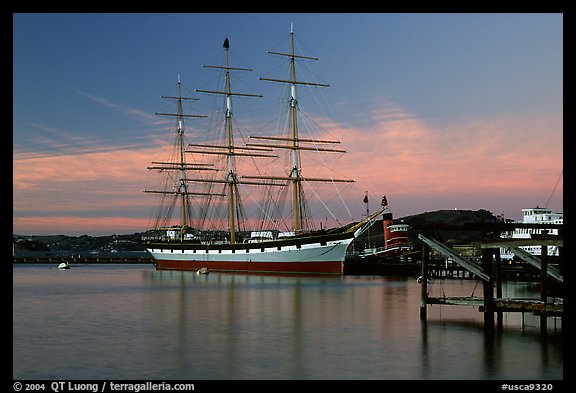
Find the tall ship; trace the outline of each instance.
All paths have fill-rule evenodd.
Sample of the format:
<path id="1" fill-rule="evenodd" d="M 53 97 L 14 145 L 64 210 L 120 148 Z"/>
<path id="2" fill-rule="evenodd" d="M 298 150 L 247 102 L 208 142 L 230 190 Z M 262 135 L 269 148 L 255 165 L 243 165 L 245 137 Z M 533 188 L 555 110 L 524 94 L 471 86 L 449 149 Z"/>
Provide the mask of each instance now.
<path id="1" fill-rule="evenodd" d="M 522 223 L 529 224 L 554 224 L 563 225 L 563 213 L 544 207 L 537 207 L 533 208 L 526 208 L 522 209 Z M 517 239 L 531 239 L 542 234 L 543 228 L 516 228 L 513 232 L 505 233 L 502 237 Z M 543 248 L 539 245 L 534 246 L 529 245 L 518 247 L 535 256 L 540 256 Z M 510 260 L 514 258 L 514 254 L 507 248 L 500 248 L 500 255 L 502 259 Z M 549 245 L 547 248 L 547 255 L 553 257 L 559 256 L 560 251 L 558 246 Z M 559 235 L 559 229 L 552 228 L 547 230 L 548 235 Z"/>
<path id="2" fill-rule="evenodd" d="M 178 80 L 178 94 L 164 98 L 175 102 L 177 110 L 173 113 L 156 113 L 175 120 L 173 149 L 169 158 L 152 162 L 148 169 L 166 177 L 160 187 L 144 191 L 159 197 L 155 220 L 142 238 L 158 270 L 222 271 L 241 272 L 343 274 L 347 251 L 354 239 L 362 234 L 384 210 L 385 206 L 377 212 L 344 224 L 328 209 L 320 219 L 311 214 L 341 198 L 336 188 L 355 181 L 334 176 L 335 171 L 322 170 L 323 165 L 337 160 L 316 157 L 328 155 L 341 155 L 347 152 L 339 147 L 340 141 L 317 136 L 306 128 L 303 133 L 299 127 L 302 115 L 297 93 L 298 88 L 324 88 L 328 84 L 297 79 L 296 64 L 319 59 L 295 53 L 295 37 L 291 27 L 288 52 L 267 52 L 288 62 L 288 76 L 283 78 L 259 77 L 260 80 L 284 86 L 287 97 L 280 101 L 284 106 L 283 114 L 278 116 L 277 134 L 265 135 L 238 130 L 238 121 L 233 113 L 232 100 L 238 98 L 261 98 L 260 94 L 232 90 L 231 74 L 253 71 L 248 68 L 232 67 L 229 61 L 230 41 L 225 38 L 223 64 L 203 66 L 224 75 L 220 89 L 196 89 L 196 92 L 219 98 L 222 110 L 206 133 L 188 143 L 185 124 L 187 120 L 207 116 L 184 113 L 183 104 L 194 99 L 183 95 L 180 76 Z M 328 202 L 320 198 L 321 190 L 328 191 Z M 329 214 L 335 225 L 328 225 Z"/>

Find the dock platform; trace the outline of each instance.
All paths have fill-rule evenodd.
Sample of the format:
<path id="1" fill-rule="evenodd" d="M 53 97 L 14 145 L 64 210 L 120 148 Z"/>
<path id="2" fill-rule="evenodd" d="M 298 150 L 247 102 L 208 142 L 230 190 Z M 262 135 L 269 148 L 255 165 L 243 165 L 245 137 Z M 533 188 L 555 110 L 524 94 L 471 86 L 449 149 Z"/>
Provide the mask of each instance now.
<path id="1" fill-rule="evenodd" d="M 501 326 L 503 312 L 512 312 L 531 313 L 540 317 L 540 326 L 541 334 L 546 334 L 548 317 L 563 317 L 563 255 L 561 251 L 557 266 L 550 265 L 547 250 L 549 245 L 557 245 L 563 251 L 562 225 L 546 224 L 502 223 L 487 224 L 483 223 L 461 226 L 456 228 L 445 226 L 420 227 L 419 239 L 422 243 L 422 256 L 421 275 L 418 280 L 421 284 L 420 320 L 427 320 L 427 306 L 433 304 L 467 306 L 477 307 L 479 311 L 484 313 L 485 329 L 493 329 L 495 320 L 494 314 L 497 314 L 497 325 Z M 483 297 L 434 297 L 428 296 L 428 281 L 430 277 L 430 255 L 432 250 L 449 259 L 467 270 L 483 283 Z M 511 248 L 515 255 L 526 262 L 526 267 L 539 270 L 540 295 L 537 299 L 502 298 L 503 265 L 500 255 L 500 247 Z M 472 230 L 480 230 L 484 234 L 479 245 L 483 255 L 479 261 L 474 261 L 461 257 L 448 246 L 433 238 L 430 233 L 445 229 Z M 543 231 L 543 235 L 536 239 L 509 239 L 499 238 L 497 234 L 517 227 L 539 229 Z M 532 245 L 539 244 L 541 248 L 541 256 L 535 256 L 526 252 L 520 248 L 525 243 Z M 558 235 L 548 236 L 547 229 L 558 229 Z"/>

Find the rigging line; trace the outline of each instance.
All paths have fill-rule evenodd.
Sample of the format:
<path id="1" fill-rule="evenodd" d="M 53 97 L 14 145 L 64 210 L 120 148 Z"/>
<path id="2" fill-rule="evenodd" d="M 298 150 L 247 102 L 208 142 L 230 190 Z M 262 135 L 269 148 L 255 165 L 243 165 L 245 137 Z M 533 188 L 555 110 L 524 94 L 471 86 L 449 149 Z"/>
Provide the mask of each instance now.
<path id="1" fill-rule="evenodd" d="M 341 204 L 344 208 L 350 219 L 354 219 L 353 215 L 349 209 L 347 204 L 342 195 L 341 188 L 343 189 L 345 187 L 342 187 L 338 184 L 332 180 L 331 184 L 336 193 Z M 324 162 L 324 158 L 320 158 L 322 162 Z M 333 178 L 330 174 L 328 175 L 332 178 Z"/>
<path id="2" fill-rule="evenodd" d="M 233 123 L 236 127 L 237 132 L 237 136 L 239 136 L 242 142 L 242 143 L 246 144 L 246 139 L 242 130 L 239 123 L 237 122 L 236 118 L 232 118 Z M 270 220 L 272 219 L 266 212 L 264 208 L 257 202 L 251 192 L 245 192 L 255 203 L 257 207 L 263 215 Z M 238 207 L 237 214 L 245 216 L 243 207 L 240 200 L 240 194 L 237 189 Z M 260 168 L 254 157 L 249 157 L 248 160 L 251 161 L 253 169 L 256 168 L 257 173 L 261 174 Z M 242 220 L 238 216 L 239 223 L 243 223 L 247 220 L 244 216 Z"/>
<path id="3" fill-rule="evenodd" d="M 316 81 L 319 81 L 324 84 L 328 84 L 324 81 L 320 78 L 317 74 L 316 75 L 309 64 L 314 62 L 320 60 L 320 56 L 316 55 L 311 49 L 307 47 L 301 39 L 296 35 L 294 35 L 295 59 L 299 65 L 297 69 L 299 76 L 304 76 L 301 70 L 304 69 L 310 73 L 314 76 Z M 307 80 L 307 78 L 299 80 Z"/>
<path id="4" fill-rule="evenodd" d="M 289 231 L 291 230 L 291 219 L 288 223 L 288 217 L 283 213 L 289 203 L 287 202 L 289 190 L 288 183 L 286 185 L 280 188 L 277 192 L 276 197 L 272 202 L 274 209 L 273 214 L 277 215 L 278 219 L 272 221 L 276 229 L 280 230 L 281 226 L 284 230 Z"/>
<path id="5" fill-rule="evenodd" d="M 265 186 L 260 193 L 261 203 L 255 201 L 257 208 L 259 208 L 258 220 L 260 221 L 260 228 L 263 229 L 265 222 L 274 223 L 274 220 L 271 214 L 275 214 L 278 210 L 274 196 L 272 193 L 272 187 Z M 253 192 L 248 194 L 251 199 L 255 200 Z"/>
<path id="6" fill-rule="evenodd" d="M 353 216 L 349 209 L 349 208 L 342 195 L 341 191 L 336 182 L 331 182 L 333 187 L 336 192 L 341 203 L 349 217 L 353 219 Z M 320 155 L 317 159 L 321 164 L 326 171 L 328 177 L 333 178 L 332 174 L 328 170 L 328 166 L 325 160 L 323 155 Z M 319 127 L 317 128 L 324 129 L 320 126 L 304 112 L 302 110 L 299 106 L 298 110 L 305 119 L 309 119 L 313 123 Z M 305 129 L 308 134 L 313 139 L 314 135 L 311 131 L 311 129 L 307 123 L 305 123 Z"/>
<path id="7" fill-rule="evenodd" d="M 207 198 L 203 198 L 199 199 L 193 198 L 191 204 L 193 203 L 197 210 L 197 215 L 195 223 L 195 227 L 200 230 L 207 228 L 206 223 L 207 219 L 209 222 L 209 214 L 211 203 L 213 199 L 212 195 Z M 201 191 L 203 191 L 207 194 L 212 194 L 213 189 L 212 189 L 211 185 L 201 187 Z M 196 185 L 193 190 L 197 190 L 200 188 Z"/>
<path id="8" fill-rule="evenodd" d="M 261 214 L 262 220 L 266 217 L 271 225 L 277 229 L 279 229 L 281 224 L 284 228 L 289 229 L 283 214 L 284 209 L 280 207 L 280 202 L 284 202 L 281 206 L 284 206 L 285 202 L 284 190 L 288 188 L 285 183 L 281 188 L 273 193 L 273 187 L 267 186 L 261 194 L 264 203 L 263 205 Z M 273 218 L 277 216 L 277 220 Z"/>
<path id="9" fill-rule="evenodd" d="M 254 197 L 251 192 L 246 195 L 252 200 L 263 215 L 271 222 L 275 221 L 273 219 L 266 210 Z"/>
<path id="10" fill-rule="evenodd" d="M 313 186 L 308 185 L 308 189 L 311 190 L 316 197 L 321 203 L 336 222 L 340 225 L 342 225 L 342 223 L 340 221 L 333 213 L 330 209 L 324 202 L 316 192 Z M 308 184 L 308 183 L 305 179 L 304 182 Z"/>
<path id="11" fill-rule="evenodd" d="M 328 100 L 326 97 L 325 89 L 309 89 L 309 94 L 312 98 L 316 105 L 320 110 L 325 119 L 330 122 L 337 124 L 336 117 Z M 308 68 L 307 71 L 314 75 L 316 78 L 311 78 L 313 82 L 318 83 L 327 83 L 317 76 L 312 70 Z M 303 80 L 308 80 L 299 68 L 299 74 Z"/>
<path id="12" fill-rule="evenodd" d="M 236 207 L 235 211 L 238 225 L 237 231 L 246 231 L 246 222 L 248 219 L 242 200 L 242 196 L 239 190 L 238 185 L 236 182 L 234 185 L 236 199 L 235 203 Z"/>
<path id="13" fill-rule="evenodd" d="M 196 226 L 200 229 L 205 228 L 205 224 L 208 216 L 209 207 L 213 198 L 214 197 L 210 196 L 208 198 L 196 201 L 196 199 L 193 200 L 198 210 L 198 214 L 196 222 Z M 204 187 L 203 187 L 202 191 L 204 191 L 208 194 L 212 194 L 212 189 L 211 184 L 206 183 L 209 185 Z M 193 188 L 196 190 L 199 188 L 197 186 Z"/>
<path id="14" fill-rule="evenodd" d="M 558 178 L 551 194 L 546 203 L 544 207 L 547 208 L 550 202 L 557 187 L 560 180 L 563 175 L 563 170 L 562 170 Z"/>

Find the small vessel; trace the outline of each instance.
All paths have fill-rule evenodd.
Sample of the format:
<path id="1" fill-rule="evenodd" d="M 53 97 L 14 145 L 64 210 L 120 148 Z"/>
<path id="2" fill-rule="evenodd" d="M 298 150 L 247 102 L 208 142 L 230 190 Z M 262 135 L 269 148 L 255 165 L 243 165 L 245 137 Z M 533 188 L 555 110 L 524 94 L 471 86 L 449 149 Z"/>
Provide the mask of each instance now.
<path id="1" fill-rule="evenodd" d="M 63 270 L 70 269 L 70 265 L 69 262 L 65 261 L 67 262 L 63 262 L 58 265 L 58 269 Z"/>
<path id="2" fill-rule="evenodd" d="M 549 208 L 536 206 L 535 208 L 526 208 L 522 209 L 522 223 L 531 224 L 563 224 L 563 213 L 555 211 Z M 516 239 L 531 239 L 542 234 L 543 228 L 517 228 L 512 232 L 502 234 L 502 237 Z M 529 246 L 520 246 L 520 248 L 535 256 L 540 256 L 543 248 L 539 245 L 531 245 Z M 500 253 L 501 258 L 508 260 L 514 259 L 514 254 L 507 248 L 501 247 Z M 559 246 L 549 245 L 547 248 L 547 255 L 550 257 L 559 257 Z M 552 228 L 547 230 L 549 235 L 558 235 L 560 230 Z"/>
<path id="3" fill-rule="evenodd" d="M 205 267 L 203 267 L 199 269 L 196 272 L 197 275 L 204 275 L 209 274 L 209 272 L 207 268 Z"/>
<path id="4" fill-rule="evenodd" d="M 195 89 L 200 93 L 221 97 L 220 125 L 210 127 L 208 133 L 200 134 L 190 142 L 185 141 L 185 119 L 208 117 L 184 113 L 183 104 L 196 99 L 182 96 L 182 80 L 178 76 L 177 95 L 162 97 L 176 102 L 176 113 L 156 113 L 175 119 L 173 156 L 161 161 L 155 161 L 147 168 L 168 176 L 158 189 L 144 191 L 158 196 L 159 203 L 155 220 L 142 238 L 157 270 L 226 271 L 243 272 L 344 274 L 344 263 L 349 245 L 368 228 L 384 209 L 361 219 L 342 224 L 327 206 L 339 195 L 334 193 L 339 185 L 351 183 L 355 180 L 338 178 L 317 167 L 333 161 L 308 157 L 312 155 L 341 155 L 347 152 L 337 146 L 341 141 L 300 133 L 301 112 L 297 95 L 297 87 L 323 88 L 328 84 L 296 80 L 296 63 L 300 61 L 310 62 L 319 59 L 295 53 L 293 28 L 290 30 L 290 51 L 268 53 L 288 60 L 289 76 L 285 79 L 261 77 L 260 80 L 285 85 L 287 96 L 282 102 L 285 112 L 277 128 L 286 125 L 284 131 L 270 135 L 250 134 L 235 129 L 238 122 L 233 114 L 232 101 L 235 97 L 262 98 L 259 94 L 239 92 L 231 90 L 231 74 L 253 70 L 245 68 L 232 67 L 229 63 L 229 39 L 224 40 L 224 64 L 203 66 L 224 74 L 223 88 L 217 90 Z M 312 216 L 311 211 L 327 207 L 320 218 Z M 320 197 L 320 188 L 329 191 L 329 202 Z M 338 225 L 331 227 L 323 223 L 331 216 Z M 318 172 L 332 175 L 321 177 Z M 318 183 L 325 187 L 313 188 Z"/>
<path id="5" fill-rule="evenodd" d="M 352 275 L 401 275 L 408 276 L 416 274 L 420 270 L 413 256 L 417 251 L 414 248 L 409 236 L 410 226 L 402 221 L 398 222 L 394 221 L 392 213 L 389 208 L 386 196 L 383 195 L 381 205 L 384 209 L 382 216 L 382 239 L 383 243 L 376 242 L 382 246 L 373 246 L 374 238 L 370 236 L 370 230 L 368 230 L 367 243 L 362 249 L 362 242 L 358 242 L 357 250 L 348 257 L 345 264 L 345 274 Z M 366 196 L 364 200 L 366 204 L 366 213 L 368 216 L 368 197 Z"/>
<path id="6" fill-rule="evenodd" d="M 382 215 L 383 231 L 383 245 L 380 247 L 371 247 L 369 241 L 368 247 L 359 253 L 357 257 L 361 258 L 376 257 L 380 259 L 384 259 L 393 258 L 413 251 L 413 245 L 409 238 L 409 232 L 410 226 L 402 222 L 396 223 L 393 218 L 393 213 L 389 210 L 386 197 L 384 196 L 381 204 L 385 209 Z"/>

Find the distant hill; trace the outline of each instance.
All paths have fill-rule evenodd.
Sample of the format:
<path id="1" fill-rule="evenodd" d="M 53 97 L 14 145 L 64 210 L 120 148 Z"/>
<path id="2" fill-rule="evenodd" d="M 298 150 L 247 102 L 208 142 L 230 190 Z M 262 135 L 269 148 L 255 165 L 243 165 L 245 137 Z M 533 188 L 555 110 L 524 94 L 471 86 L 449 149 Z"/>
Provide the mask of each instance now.
<path id="1" fill-rule="evenodd" d="M 483 209 L 474 211 L 472 210 L 441 210 L 423 213 L 402 218 L 401 220 L 411 226 L 437 224 L 449 225 L 454 226 L 459 226 L 470 223 L 494 223 L 497 219 L 492 213 Z M 481 231 L 438 231 L 433 235 L 436 239 L 449 244 L 453 244 L 464 245 L 481 239 Z M 417 242 L 417 234 L 412 231 L 413 241 Z"/>
<path id="2" fill-rule="evenodd" d="M 402 220 L 410 225 L 435 224 L 458 225 L 462 225 L 468 223 L 490 223 L 495 222 L 496 218 L 492 213 L 483 209 L 474 211 L 472 210 L 441 210 L 422 213 L 401 218 L 400 220 Z"/>
<path id="3" fill-rule="evenodd" d="M 23 251 L 94 251 L 103 252 L 142 251 L 146 250 L 141 238 L 142 232 L 124 235 L 92 236 L 85 235 L 79 236 L 53 235 L 33 236 L 13 235 L 16 250 Z M 442 210 L 427 212 L 400 218 L 393 218 L 396 223 L 403 222 L 411 226 L 432 224 L 461 225 L 468 223 L 491 223 L 497 219 L 491 212 L 482 209 L 477 211 L 467 210 Z M 480 240 L 480 233 L 475 231 L 441 231 L 434 236 L 443 242 L 461 245 Z M 377 220 L 370 229 L 371 246 L 376 247 L 383 245 L 383 229 L 382 220 Z M 416 231 L 410 230 L 410 237 L 414 244 L 419 244 Z M 357 244 L 368 243 L 367 231 L 363 236 L 356 240 Z"/>

